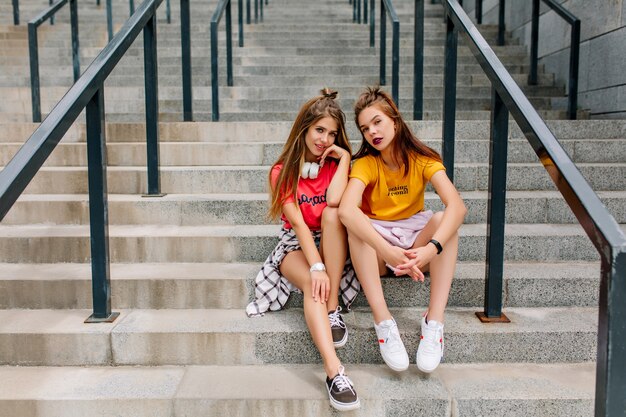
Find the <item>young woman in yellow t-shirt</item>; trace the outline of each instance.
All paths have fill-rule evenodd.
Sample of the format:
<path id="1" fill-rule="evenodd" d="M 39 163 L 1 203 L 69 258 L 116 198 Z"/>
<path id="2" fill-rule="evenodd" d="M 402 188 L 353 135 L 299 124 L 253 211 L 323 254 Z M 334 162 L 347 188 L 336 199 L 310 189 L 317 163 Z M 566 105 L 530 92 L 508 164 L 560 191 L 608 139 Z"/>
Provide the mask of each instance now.
<path id="1" fill-rule="evenodd" d="M 392 370 L 401 371 L 409 367 L 409 359 L 396 324 L 386 304 L 380 278 L 389 267 L 396 276 L 408 275 L 415 281 L 424 281 L 424 272 L 430 271 L 431 289 L 428 309 L 421 320 L 421 338 L 416 357 L 417 367 L 424 372 L 431 372 L 438 366 L 443 355 L 443 333 L 444 313 L 455 269 L 458 249 L 458 231 L 466 213 L 466 208 L 459 194 L 445 172 L 440 155 L 416 138 L 402 118 L 397 107 L 389 95 L 378 88 L 368 88 L 358 99 L 355 105 L 355 120 L 363 138 L 361 147 L 355 156 L 348 184 L 340 204 L 339 214 L 348 231 L 351 258 L 359 280 L 372 310 L 379 345 L 383 359 Z M 435 213 L 424 211 L 424 193 L 427 182 L 432 184 L 445 207 L 444 211 Z"/>

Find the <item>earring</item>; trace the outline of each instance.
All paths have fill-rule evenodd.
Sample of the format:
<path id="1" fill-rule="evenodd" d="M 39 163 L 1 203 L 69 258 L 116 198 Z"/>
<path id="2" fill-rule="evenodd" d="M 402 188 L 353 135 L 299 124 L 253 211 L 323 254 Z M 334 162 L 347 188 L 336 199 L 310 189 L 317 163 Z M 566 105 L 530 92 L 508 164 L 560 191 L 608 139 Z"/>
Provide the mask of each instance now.
<path id="1" fill-rule="evenodd" d="M 320 165 L 314 162 L 310 163 L 311 162 L 305 162 L 302 169 L 301 176 L 304 179 L 310 178 L 311 179 L 316 179 L 319 173 Z"/>

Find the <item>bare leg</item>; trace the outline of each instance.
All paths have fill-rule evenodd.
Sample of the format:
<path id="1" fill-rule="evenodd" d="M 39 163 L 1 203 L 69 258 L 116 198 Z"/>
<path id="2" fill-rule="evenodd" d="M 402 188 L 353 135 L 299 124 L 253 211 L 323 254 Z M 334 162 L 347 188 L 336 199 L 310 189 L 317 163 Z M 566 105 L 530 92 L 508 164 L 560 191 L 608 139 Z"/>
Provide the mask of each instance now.
<path id="1" fill-rule="evenodd" d="M 338 300 L 340 283 L 347 256 L 348 244 L 346 229 L 339 219 L 338 213 L 338 209 L 333 207 L 326 207 L 322 214 L 322 233 L 320 247 L 320 253 L 323 258 L 331 284 L 329 298 L 327 302 L 327 307 L 328 311 L 335 311 L 338 305 L 339 299 Z"/>
<path id="2" fill-rule="evenodd" d="M 304 293 L 304 315 L 313 341 L 321 355 L 327 376 L 331 378 L 335 376 L 341 363 L 336 354 L 333 343 L 327 311 L 327 304 L 320 302 L 315 302 L 311 294 L 311 281 L 308 263 L 302 251 L 298 250 L 287 254 L 281 264 L 280 269 L 282 275 L 283 275 Z"/>
<path id="3" fill-rule="evenodd" d="M 446 242 L 444 249 L 439 255 L 435 256 L 429 265 L 431 284 L 430 298 L 428 310 L 428 318 L 443 323 L 444 321 L 444 311 L 447 304 L 450 290 L 456 266 L 458 251 L 458 232 Z M 443 217 L 443 212 L 436 212 L 419 235 L 414 243 L 413 247 L 420 247 L 425 245 L 432 237 L 439 226 Z"/>
<path id="4" fill-rule="evenodd" d="M 380 276 L 384 274 L 386 270 L 383 260 L 378 259 L 376 251 L 370 246 L 349 232 L 349 245 L 352 262 L 365 295 L 372 310 L 374 320 L 376 324 L 392 318 L 384 297 L 381 280 Z"/>

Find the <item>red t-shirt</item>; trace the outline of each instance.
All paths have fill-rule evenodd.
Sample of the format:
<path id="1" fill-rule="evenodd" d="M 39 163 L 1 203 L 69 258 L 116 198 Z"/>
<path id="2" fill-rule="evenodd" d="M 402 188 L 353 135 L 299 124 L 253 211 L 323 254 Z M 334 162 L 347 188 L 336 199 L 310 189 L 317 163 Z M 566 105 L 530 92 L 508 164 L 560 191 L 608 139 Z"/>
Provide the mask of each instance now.
<path id="1" fill-rule="evenodd" d="M 316 179 L 304 178 L 299 179 L 296 193 L 299 205 L 304 221 L 311 230 L 320 230 L 322 212 L 327 205 L 326 200 L 326 195 L 327 189 L 338 167 L 337 162 L 329 158 L 321 168 Z M 279 174 L 283 164 L 278 164 L 272 169 L 271 176 L 272 185 L 276 183 Z M 283 213 L 281 218 L 284 224 L 284 229 L 291 229 L 292 227 Z M 289 196 L 282 204 L 294 202 L 294 196 Z"/>

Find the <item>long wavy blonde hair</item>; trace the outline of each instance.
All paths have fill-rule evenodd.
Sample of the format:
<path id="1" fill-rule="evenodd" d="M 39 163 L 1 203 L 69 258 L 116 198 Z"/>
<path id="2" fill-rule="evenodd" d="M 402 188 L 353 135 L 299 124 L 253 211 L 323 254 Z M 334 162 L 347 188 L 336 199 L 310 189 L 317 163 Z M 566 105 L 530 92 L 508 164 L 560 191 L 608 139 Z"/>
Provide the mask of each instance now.
<path id="1" fill-rule="evenodd" d="M 351 147 L 345 129 L 345 115 L 336 101 L 337 92 L 324 87 L 320 95 L 309 100 L 302 106 L 295 120 L 283 149 L 277 161 L 273 164 L 269 174 L 270 194 L 270 204 L 268 216 L 272 219 L 276 219 L 281 215 L 284 202 L 290 195 L 295 197 L 302 167 L 305 161 L 306 144 L 305 139 L 308 129 L 321 119 L 325 117 L 331 117 L 336 121 L 338 128 L 335 144 L 351 153 Z M 274 185 L 272 187 L 271 176 L 272 169 L 278 164 L 282 164 L 282 168 Z"/>

